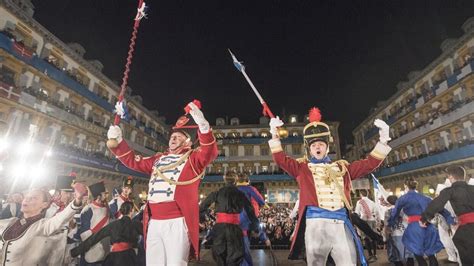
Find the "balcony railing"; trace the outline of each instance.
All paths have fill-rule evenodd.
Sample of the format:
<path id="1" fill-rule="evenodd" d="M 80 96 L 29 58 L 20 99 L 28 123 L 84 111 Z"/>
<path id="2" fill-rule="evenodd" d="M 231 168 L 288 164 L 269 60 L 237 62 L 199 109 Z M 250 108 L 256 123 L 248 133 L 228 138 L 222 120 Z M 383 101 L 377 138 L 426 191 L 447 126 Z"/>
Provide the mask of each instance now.
<path id="1" fill-rule="evenodd" d="M 104 127 L 98 126 L 93 123 L 89 122 L 82 117 L 64 110 L 46 102 L 47 101 L 37 99 L 36 97 L 26 92 L 22 92 L 19 102 L 24 105 L 28 106 L 38 111 L 46 114 L 50 116 L 58 119 L 68 124 L 70 124 L 89 131 L 101 136 L 106 136 L 106 130 Z"/>
<path id="2" fill-rule="evenodd" d="M 409 171 L 425 168 L 463 159 L 470 158 L 474 157 L 474 144 L 470 144 L 462 147 L 450 150 L 436 154 L 423 158 L 400 164 L 400 165 L 379 170 L 376 174 L 376 176 L 384 177 Z"/>
<path id="3" fill-rule="evenodd" d="M 250 175 L 249 177 L 252 182 L 259 182 L 278 181 L 294 181 L 295 179 L 286 174 L 273 174 L 267 173 L 269 174 Z M 223 182 L 223 176 L 221 175 L 208 175 L 204 176 L 203 182 L 207 183 L 218 182 Z"/>
<path id="4" fill-rule="evenodd" d="M 97 95 L 90 91 L 83 85 L 73 79 L 66 73 L 58 69 L 54 66 L 44 60 L 40 58 L 36 55 L 30 56 L 32 57 L 25 56 L 15 51 L 13 47 L 13 42 L 7 37 L 3 34 L 0 34 L 0 47 L 14 56 L 20 60 L 33 67 L 60 83 L 66 87 L 71 89 L 83 97 L 88 99 L 93 102 L 97 104 L 106 110 L 110 112 L 113 110 L 112 105 L 105 100 L 101 98 Z"/>
<path id="5" fill-rule="evenodd" d="M 411 130 L 405 134 L 391 141 L 390 144 L 391 147 L 397 147 L 415 138 L 423 135 L 429 132 L 437 129 L 443 126 L 451 123 L 461 118 L 474 113 L 474 101 L 470 101 L 470 102 L 451 112 L 441 115 L 430 123 L 426 123 L 426 124 L 416 129 Z"/>

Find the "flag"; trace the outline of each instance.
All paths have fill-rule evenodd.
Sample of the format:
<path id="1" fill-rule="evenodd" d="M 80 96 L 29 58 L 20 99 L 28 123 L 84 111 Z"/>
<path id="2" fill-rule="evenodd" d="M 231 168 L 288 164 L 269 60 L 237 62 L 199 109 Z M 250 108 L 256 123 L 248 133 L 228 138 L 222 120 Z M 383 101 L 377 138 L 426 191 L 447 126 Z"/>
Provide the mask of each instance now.
<path id="1" fill-rule="evenodd" d="M 23 45 L 19 43 L 15 42 L 13 44 L 13 48 L 17 53 L 23 57 L 25 57 L 29 59 L 31 59 L 33 55 L 33 52 L 31 51 Z"/>
<path id="2" fill-rule="evenodd" d="M 382 198 L 385 202 L 389 194 L 386 190 L 385 190 L 383 186 L 375 176 L 376 175 L 371 174 L 373 182 L 374 190 L 374 199 L 376 207 L 378 211 L 380 221 L 384 219 L 385 212 L 387 209 L 387 207 L 381 205 L 381 200 Z"/>
<path id="3" fill-rule="evenodd" d="M 242 64 L 243 62 L 238 61 L 234 54 L 232 53 L 230 49 L 228 49 L 228 50 L 232 57 L 234 66 L 241 72 L 245 72 L 245 66 Z"/>

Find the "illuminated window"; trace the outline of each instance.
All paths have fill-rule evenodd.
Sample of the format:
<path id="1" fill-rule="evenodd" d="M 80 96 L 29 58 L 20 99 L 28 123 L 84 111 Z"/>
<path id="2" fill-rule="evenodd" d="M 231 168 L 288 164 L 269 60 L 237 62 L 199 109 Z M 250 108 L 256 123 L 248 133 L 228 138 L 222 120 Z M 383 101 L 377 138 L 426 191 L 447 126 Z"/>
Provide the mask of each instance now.
<path id="1" fill-rule="evenodd" d="M 290 123 L 296 123 L 297 122 L 297 118 L 294 116 L 290 118 Z"/>
<path id="2" fill-rule="evenodd" d="M 261 135 L 261 137 L 268 137 L 268 134 L 266 132 L 262 132 Z"/>

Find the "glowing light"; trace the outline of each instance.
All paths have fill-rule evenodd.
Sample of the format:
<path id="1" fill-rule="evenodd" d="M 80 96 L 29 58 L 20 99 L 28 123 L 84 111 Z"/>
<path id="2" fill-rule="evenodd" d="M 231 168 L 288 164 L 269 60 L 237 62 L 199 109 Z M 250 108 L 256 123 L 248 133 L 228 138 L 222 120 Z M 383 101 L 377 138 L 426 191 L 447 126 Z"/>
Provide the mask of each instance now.
<path id="1" fill-rule="evenodd" d="M 12 171 L 11 175 L 18 177 L 23 176 L 27 173 L 26 172 L 27 166 L 22 163 L 18 163 L 12 167 Z"/>
<path id="2" fill-rule="evenodd" d="M 20 154 L 24 154 L 23 155 L 31 153 L 33 151 L 33 147 L 31 143 L 29 142 L 25 142 L 21 144 L 18 150 L 19 155 Z"/>
<path id="3" fill-rule="evenodd" d="M 46 174 L 46 167 L 45 167 L 42 165 L 39 165 L 35 166 L 32 170 L 32 176 L 33 174 L 35 178 L 41 178 L 45 176 Z"/>
<path id="4" fill-rule="evenodd" d="M 204 198 L 204 195 L 202 194 L 200 194 L 200 199 Z"/>
<path id="5" fill-rule="evenodd" d="M 6 150 L 9 146 L 9 145 L 8 141 L 4 138 L 0 138 L 0 151 Z"/>
<path id="6" fill-rule="evenodd" d="M 434 194 L 435 190 L 433 188 L 429 188 L 429 190 L 428 190 L 430 194 Z"/>

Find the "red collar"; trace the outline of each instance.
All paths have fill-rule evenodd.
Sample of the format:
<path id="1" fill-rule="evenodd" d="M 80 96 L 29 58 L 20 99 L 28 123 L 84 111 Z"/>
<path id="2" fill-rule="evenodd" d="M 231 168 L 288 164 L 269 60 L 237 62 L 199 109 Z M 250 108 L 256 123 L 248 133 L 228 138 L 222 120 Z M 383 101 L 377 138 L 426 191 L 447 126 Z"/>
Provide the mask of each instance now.
<path id="1" fill-rule="evenodd" d="M 105 207 L 105 204 L 101 202 L 100 203 L 96 201 L 92 201 L 92 204 L 98 207 Z"/>
<path id="2" fill-rule="evenodd" d="M 124 202 L 131 201 L 127 196 L 127 198 L 123 196 L 121 194 L 119 195 L 120 197 Z"/>

